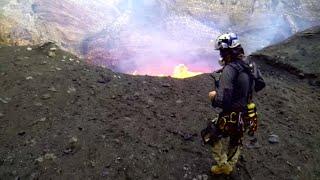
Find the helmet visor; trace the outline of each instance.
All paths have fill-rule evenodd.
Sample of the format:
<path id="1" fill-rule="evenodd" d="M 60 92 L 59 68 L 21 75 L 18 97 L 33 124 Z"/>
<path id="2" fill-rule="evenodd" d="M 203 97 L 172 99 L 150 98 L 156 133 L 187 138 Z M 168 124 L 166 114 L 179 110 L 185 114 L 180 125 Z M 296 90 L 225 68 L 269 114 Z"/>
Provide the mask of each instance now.
<path id="1" fill-rule="evenodd" d="M 220 40 L 218 38 L 215 44 L 215 49 L 218 50 L 228 48 L 228 44 L 224 42 L 223 42 Z"/>

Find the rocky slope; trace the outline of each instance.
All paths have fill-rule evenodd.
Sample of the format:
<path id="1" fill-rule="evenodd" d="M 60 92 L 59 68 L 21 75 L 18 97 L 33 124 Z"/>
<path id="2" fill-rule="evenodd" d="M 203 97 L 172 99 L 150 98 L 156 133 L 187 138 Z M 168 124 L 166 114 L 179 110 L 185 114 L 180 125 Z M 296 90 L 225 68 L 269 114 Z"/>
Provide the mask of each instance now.
<path id="1" fill-rule="evenodd" d="M 320 43 L 319 45 L 320 37 L 320 26 L 317 26 L 296 34 L 285 41 L 281 43 L 266 48 L 256 52 L 253 54 L 254 58 L 269 59 L 266 61 L 270 64 L 286 69 L 294 74 L 298 75 L 302 78 L 307 77 L 319 79 L 320 77 Z"/>
<path id="2" fill-rule="evenodd" d="M 311 25 L 319 23 L 319 10 L 320 6 L 319 2 L 310 0 L 306 1 L 294 1 L 276 0 L 272 1 L 266 0 L 216 0 L 212 1 L 206 0 L 195 0 L 185 1 L 181 0 L 178 6 L 191 14 L 192 16 L 208 23 L 213 23 L 222 30 L 232 30 L 241 34 L 248 43 L 254 43 L 261 46 L 259 48 L 267 45 L 271 42 L 278 42 L 292 34 L 302 30 Z"/>
<path id="3" fill-rule="evenodd" d="M 259 0 L 216 0 L 212 1 L 204 0 L 163 0 L 143 1 L 121 0 L 109 1 L 97 0 L 89 2 L 85 1 L 65 0 L 58 1 L 44 0 L 7 0 L 0 3 L 0 41 L 11 44 L 22 45 L 43 43 L 51 40 L 62 48 L 83 57 L 96 64 L 104 65 L 115 70 L 126 72 L 130 72 L 142 66 L 141 61 L 159 64 L 163 61 L 167 63 L 176 59 L 183 59 L 182 63 L 188 63 L 195 60 L 206 59 L 202 64 L 213 66 L 210 60 L 215 55 L 212 51 L 212 47 L 208 43 L 210 39 L 216 38 L 217 34 L 222 31 L 234 31 L 240 34 L 247 51 L 251 52 L 283 39 L 298 31 L 320 23 L 319 14 L 320 3 L 316 0 L 309 0 L 305 1 L 299 0 L 275 0 L 271 1 Z M 170 57 L 162 57 L 162 54 L 170 54 Z M 174 49 L 180 49 L 177 53 Z M 158 46 L 163 49 L 157 50 Z"/>
<path id="4" fill-rule="evenodd" d="M 113 72 L 109 70 L 88 65 L 67 53 L 55 48 L 52 44 L 46 44 L 40 47 L 35 45 L 33 48 L 0 46 L 0 179 L 172 179 L 317 179 L 320 174 L 319 140 L 320 92 L 318 87 L 309 85 L 307 80 L 298 80 L 297 76 L 269 65 L 260 59 L 256 61 L 260 65 L 268 86 L 255 97 L 260 115 L 258 136 L 259 148 L 253 150 L 244 145 L 243 155 L 235 173 L 229 176 L 211 176 L 208 171 L 213 162 L 210 153 L 210 148 L 201 144 L 199 133 L 209 119 L 213 118 L 217 111 L 211 108 L 207 98 L 207 93 L 214 88 L 212 80 L 207 74 L 184 80 L 178 80 L 166 77 L 132 76 Z M 279 143 L 271 144 L 267 141 L 270 135 L 278 135 Z M 52 57 L 52 51 L 57 55 Z"/>
<path id="5" fill-rule="evenodd" d="M 24 0 L 20 1 L 10 0 L 2 3 L 2 10 L 0 22 L 3 29 L 1 32 L 2 41 L 17 45 L 36 44 L 51 41 L 56 42 L 63 48 L 73 52 L 79 54 L 79 45 L 84 37 L 91 33 L 97 32 L 103 28 L 112 21 L 114 11 L 101 1 L 96 1 L 90 5 L 90 6 L 81 1 L 70 1 L 66 0 L 62 1 L 36 0 Z"/>

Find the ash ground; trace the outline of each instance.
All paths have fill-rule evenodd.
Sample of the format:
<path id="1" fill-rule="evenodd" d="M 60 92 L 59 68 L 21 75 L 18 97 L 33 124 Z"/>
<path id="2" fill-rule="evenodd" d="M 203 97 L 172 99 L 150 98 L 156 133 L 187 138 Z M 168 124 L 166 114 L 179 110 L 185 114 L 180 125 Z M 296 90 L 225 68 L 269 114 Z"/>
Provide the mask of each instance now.
<path id="1" fill-rule="evenodd" d="M 0 179 L 166 179 L 315 179 L 319 178 L 320 118 L 320 91 L 318 86 L 311 86 L 308 79 L 300 79 L 284 70 L 266 64 L 262 61 L 258 61 L 267 82 L 267 88 L 255 96 L 260 118 L 257 136 L 260 148 L 250 149 L 245 146 L 236 172 L 229 176 L 212 176 L 209 171 L 213 161 L 209 147 L 202 144 L 199 136 L 201 129 L 205 127 L 208 120 L 213 118 L 218 111 L 212 108 L 207 97 L 209 91 L 214 88 L 213 82 L 208 74 L 182 80 L 165 77 L 131 76 L 113 72 L 109 70 L 88 65 L 69 54 L 57 49 L 55 57 L 48 57 L 48 47 L 41 48 L 35 45 L 30 52 L 26 47 L 10 47 L 1 45 L 0 51 Z M 270 144 L 268 139 L 271 134 L 278 134 L 280 143 Z"/>

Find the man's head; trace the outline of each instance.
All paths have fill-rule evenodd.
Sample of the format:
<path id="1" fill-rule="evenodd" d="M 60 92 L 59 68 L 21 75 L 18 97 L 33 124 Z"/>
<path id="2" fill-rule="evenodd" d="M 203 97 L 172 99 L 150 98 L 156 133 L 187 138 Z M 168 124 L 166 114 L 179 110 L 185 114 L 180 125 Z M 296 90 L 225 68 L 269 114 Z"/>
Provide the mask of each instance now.
<path id="1" fill-rule="evenodd" d="M 234 33 L 227 33 L 220 35 L 216 40 L 215 45 L 215 49 L 220 51 L 220 55 L 222 59 L 221 61 L 220 59 L 220 64 L 223 65 L 227 64 L 237 59 L 242 59 L 244 55 L 244 51 L 242 47 L 236 34 Z"/>

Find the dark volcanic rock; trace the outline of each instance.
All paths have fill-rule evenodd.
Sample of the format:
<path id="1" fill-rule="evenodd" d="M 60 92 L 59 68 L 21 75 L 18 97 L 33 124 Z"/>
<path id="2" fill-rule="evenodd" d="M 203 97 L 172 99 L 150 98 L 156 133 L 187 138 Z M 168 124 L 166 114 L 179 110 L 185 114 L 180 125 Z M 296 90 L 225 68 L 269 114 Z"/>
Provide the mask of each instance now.
<path id="1" fill-rule="evenodd" d="M 262 61 L 258 62 L 261 67 L 267 83 L 267 88 L 255 96 L 259 114 L 259 127 L 256 136 L 261 145 L 259 149 L 244 149 L 242 158 L 236 169 L 235 175 L 214 177 L 207 173 L 213 163 L 209 147 L 204 146 L 197 135 L 206 125 L 208 120 L 216 116 L 217 111 L 211 108 L 207 95 L 215 87 L 212 78 L 206 74 L 188 79 L 180 80 L 164 77 L 136 76 L 114 73 L 109 70 L 77 62 L 78 58 L 57 49 L 56 56 L 49 59 L 46 52 L 33 47 L 33 51 L 25 51 L 26 47 L 14 47 L 0 46 L 0 110 L 3 115 L 0 121 L 0 179 L 13 179 L 17 177 L 24 179 L 31 179 L 35 176 L 39 179 L 98 179 L 102 177 L 108 179 L 185 179 L 193 179 L 202 174 L 202 179 L 316 179 L 320 168 L 319 146 L 320 106 L 319 90 L 309 86 L 308 82 L 302 81 L 295 76 L 266 64 Z M 267 140 L 269 135 L 274 133 L 281 137 L 281 143 L 271 146 Z M 42 101 L 42 95 L 47 94 L 50 87 L 55 87 L 58 91 L 51 92 L 51 97 Z M 16 62 L 16 57 L 30 57 L 29 59 Z M 24 80 L 28 76 L 33 76 L 32 80 Z M 55 67 L 61 67 L 61 71 L 56 71 Z M 74 59 L 64 61 L 61 59 Z M 45 59 L 46 63 L 41 64 Z"/>
<path id="2" fill-rule="evenodd" d="M 296 34 L 285 41 L 280 43 L 263 49 L 253 54 L 252 57 L 255 59 L 264 59 L 267 63 L 277 67 L 284 68 L 290 72 L 295 74 L 302 78 L 309 77 L 319 77 L 320 73 L 320 25 Z"/>
<path id="3" fill-rule="evenodd" d="M 272 134 L 273 135 L 269 135 L 268 141 L 270 142 L 268 143 L 275 144 L 280 142 L 279 137 L 278 135 Z"/>

